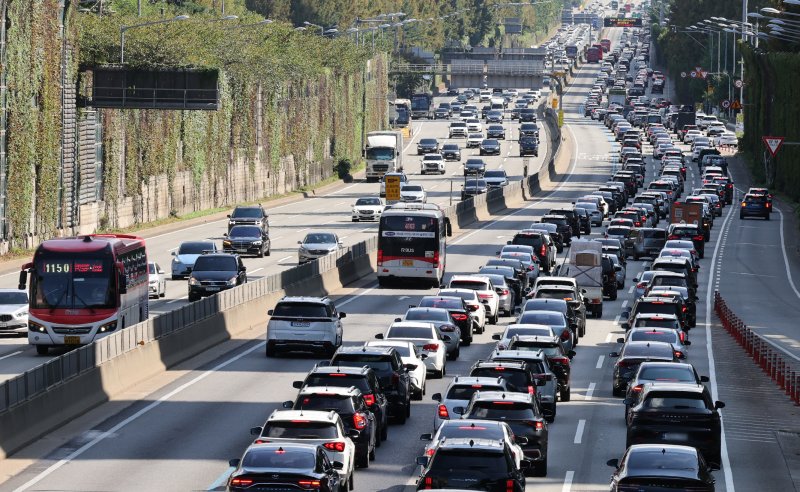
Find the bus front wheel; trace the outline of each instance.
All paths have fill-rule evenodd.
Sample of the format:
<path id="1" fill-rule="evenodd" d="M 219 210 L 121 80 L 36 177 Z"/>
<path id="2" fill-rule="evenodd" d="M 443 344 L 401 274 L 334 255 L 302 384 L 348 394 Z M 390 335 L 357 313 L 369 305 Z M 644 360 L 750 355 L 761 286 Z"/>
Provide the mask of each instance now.
<path id="1" fill-rule="evenodd" d="M 49 351 L 49 346 L 45 345 L 36 345 L 36 351 L 38 355 L 48 355 Z"/>

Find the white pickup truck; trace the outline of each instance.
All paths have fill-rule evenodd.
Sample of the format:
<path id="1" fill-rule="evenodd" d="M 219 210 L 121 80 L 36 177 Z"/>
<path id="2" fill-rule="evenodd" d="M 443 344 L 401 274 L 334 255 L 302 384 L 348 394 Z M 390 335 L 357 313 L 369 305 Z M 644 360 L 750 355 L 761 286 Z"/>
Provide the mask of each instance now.
<path id="1" fill-rule="evenodd" d="M 568 262 L 561 265 L 558 271 L 558 276 L 570 277 L 574 278 L 581 289 L 585 290 L 584 297 L 587 313 L 591 312 L 596 318 L 602 317 L 603 309 L 602 255 L 602 245 L 599 241 L 587 240 L 573 240 L 570 249 Z"/>

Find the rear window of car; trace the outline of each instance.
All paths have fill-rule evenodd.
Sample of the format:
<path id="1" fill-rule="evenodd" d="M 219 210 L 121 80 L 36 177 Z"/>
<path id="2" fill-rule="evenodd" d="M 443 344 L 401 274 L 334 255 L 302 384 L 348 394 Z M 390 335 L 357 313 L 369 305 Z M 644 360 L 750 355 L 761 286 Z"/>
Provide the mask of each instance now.
<path id="1" fill-rule="evenodd" d="M 449 321 L 450 319 L 449 313 L 445 311 L 422 309 L 411 309 L 407 311 L 405 318 L 408 321 L 425 321 L 429 320 L 444 321 Z"/>
<path id="2" fill-rule="evenodd" d="M 666 240 L 667 234 L 666 236 L 666 231 L 658 229 L 646 229 L 642 231 L 644 239 L 661 239 Z"/>
<path id="3" fill-rule="evenodd" d="M 502 377 L 506 382 L 509 390 L 517 392 L 527 392 L 527 388 L 530 384 L 529 374 L 526 370 L 500 366 L 498 367 L 486 367 L 473 369 L 470 376 L 475 377 L 492 377 L 490 378 Z M 474 416 L 472 418 L 481 418 Z"/>
<path id="4" fill-rule="evenodd" d="M 503 452 L 486 452 L 467 449 L 440 450 L 436 453 L 430 466 L 430 474 L 445 477 L 449 477 L 462 479 L 467 478 L 485 480 L 497 477 L 505 477 L 512 465 Z"/>
<path id="5" fill-rule="evenodd" d="M 640 331 L 638 330 L 631 333 L 629 337 L 629 341 L 658 341 L 670 343 L 677 343 L 679 340 L 676 332 L 669 330 L 652 330 Z"/>
<path id="6" fill-rule="evenodd" d="M 420 307 L 434 307 L 448 309 L 463 309 L 463 306 L 461 302 L 455 299 L 422 299 L 420 303 Z"/>
<path id="7" fill-rule="evenodd" d="M 299 420 L 295 421 L 275 421 L 269 422 L 262 432 L 262 437 L 277 438 L 300 439 L 334 439 L 338 437 L 338 432 L 335 424 L 326 422 L 310 422 L 306 420 Z"/>
<path id="8" fill-rule="evenodd" d="M 473 290 L 488 290 L 489 286 L 485 282 L 476 280 L 458 280 L 454 281 L 450 281 L 449 288 L 457 288 Z"/>
<path id="9" fill-rule="evenodd" d="M 673 382 L 690 382 L 692 383 L 696 381 L 693 371 L 689 365 L 679 367 L 667 365 L 661 367 L 660 363 L 641 368 L 638 377 L 640 380 Z"/>
<path id="10" fill-rule="evenodd" d="M 519 318 L 518 323 L 523 324 L 540 324 L 556 326 L 562 326 L 564 323 L 564 317 L 562 313 L 543 311 L 526 311 Z"/>
<path id="11" fill-rule="evenodd" d="M 431 328 L 423 327 L 395 326 L 390 328 L 387 334 L 387 338 L 406 338 L 427 339 L 431 339 L 434 335 Z"/>
<path id="12" fill-rule="evenodd" d="M 529 245 L 536 249 L 541 247 L 543 243 L 542 235 L 536 234 L 518 234 L 513 237 L 512 243 L 514 244 Z"/>
<path id="13" fill-rule="evenodd" d="M 359 367 L 368 366 L 377 372 L 386 372 L 392 370 L 392 360 L 391 356 L 387 355 L 361 354 L 336 354 L 331 362 L 331 365 L 339 365 L 349 367 Z"/>
<path id="14" fill-rule="evenodd" d="M 643 402 L 644 408 L 669 410 L 676 409 L 707 409 L 705 400 L 701 394 L 696 394 L 673 392 L 659 392 L 648 395 Z"/>
<path id="15" fill-rule="evenodd" d="M 673 355 L 671 347 L 659 344 L 626 344 L 623 350 L 623 357 L 661 357 L 672 358 Z"/>
<path id="16" fill-rule="evenodd" d="M 501 401 L 493 402 L 487 401 L 475 402 L 469 415 L 470 418 L 496 420 L 502 419 L 507 420 L 532 420 L 536 418 L 535 412 L 529 404 L 507 401 Z"/>
<path id="17" fill-rule="evenodd" d="M 272 316 L 277 317 L 315 318 L 328 318 L 329 314 L 326 306 L 322 304 L 298 302 L 280 302 L 275 306 Z"/>
<path id="18" fill-rule="evenodd" d="M 346 387 L 354 386 L 364 393 L 370 393 L 371 389 L 365 376 L 358 374 L 330 373 L 332 374 L 314 374 L 309 376 L 304 383 L 305 386 L 317 386 Z"/>
<path id="19" fill-rule="evenodd" d="M 464 424 L 459 425 L 457 421 L 455 425 L 443 425 L 439 434 L 440 438 L 480 438 L 492 440 L 497 440 L 504 439 L 505 436 L 500 425 Z M 470 399 L 471 395 L 465 399 Z"/>
<path id="20" fill-rule="evenodd" d="M 349 395 L 310 394 L 308 395 L 300 395 L 295 406 L 298 409 L 310 410 L 333 411 L 342 414 L 351 414 L 355 412 L 352 399 Z"/>
<path id="21" fill-rule="evenodd" d="M 300 469 L 304 470 L 315 469 L 316 465 L 316 453 L 311 451 L 299 451 L 288 449 L 281 453 L 276 453 L 274 449 L 265 449 L 251 448 L 245 455 L 242 460 L 241 467 L 246 468 L 294 469 Z"/>
<path id="22" fill-rule="evenodd" d="M 680 286 L 684 287 L 687 286 L 686 279 L 682 277 L 668 276 L 655 276 L 650 280 L 650 285 L 655 286 Z"/>
<path id="23" fill-rule="evenodd" d="M 498 385 L 474 384 L 470 385 L 459 385 L 451 387 L 447 394 L 446 398 L 454 400 L 470 400 L 475 392 L 480 391 L 484 392 L 489 391 L 502 391 L 506 388 Z"/>

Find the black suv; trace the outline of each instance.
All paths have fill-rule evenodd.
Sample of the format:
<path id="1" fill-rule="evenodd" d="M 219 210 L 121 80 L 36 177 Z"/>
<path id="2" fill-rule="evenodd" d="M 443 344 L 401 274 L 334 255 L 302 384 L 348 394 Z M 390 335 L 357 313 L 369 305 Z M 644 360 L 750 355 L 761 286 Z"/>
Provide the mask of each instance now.
<path id="1" fill-rule="evenodd" d="M 228 233 L 236 225 L 247 225 L 256 226 L 260 228 L 264 234 L 268 234 L 269 228 L 268 215 L 265 210 L 261 205 L 255 205 L 253 206 L 236 206 L 232 213 L 228 215 Z"/>
<path id="2" fill-rule="evenodd" d="M 526 482 L 524 471 L 517 469 L 513 452 L 503 440 L 493 440 L 473 438 L 448 438 L 437 446 L 432 456 L 422 456 L 417 458 L 416 463 L 422 466 L 420 477 L 417 483 L 417 490 L 426 490 L 436 488 L 457 488 L 465 490 L 474 488 L 479 482 L 483 491 L 524 492 Z M 528 461 L 522 461 L 522 468 L 526 468 L 530 465 Z"/>
<path id="3" fill-rule="evenodd" d="M 618 293 L 618 284 L 616 276 L 617 267 L 609 254 L 603 254 L 601 259 L 602 273 L 602 282 L 603 286 L 602 288 L 603 296 L 607 297 L 612 301 L 617 299 Z"/>
<path id="4" fill-rule="evenodd" d="M 531 246 L 536 253 L 543 271 L 549 273 L 556 263 L 556 246 L 548 233 L 537 231 L 528 231 L 524 230 L 515 234 L 512 240 L 507 242 L 507 244 L 522 245 L 526 245 Z"/>
<path id="5" fill-rule="evenodd" d="M 538 157 L 538 142 L 536 137 L 532 136 L 521 136 L 519 139 L 520 157 L 528 155 L 532 155 Z"/>
<path id="6" fill-rule="evenodd" d="M 535 109 L 531 108 L 522 108 L 519 112 L 519 122 L 531 122 L 535 123 L 537 120 L 536 113 Z"/>
<path id="7" fill-rule="evenodd" d="M 541 349 L 548 360 L 549 366 L 557 378 L 558 384 L 559 397 L 561 401 L 570 401 L 571 397 L 571 360 L 575 353 L 572 349 L 566 353 L 559 337 L 550 337 L 523 335 L 515 335 L 509 343 L 509 350 L 529 350 L 532 348 Z"/>
<path id="8" fill-rule="evenodd" d="M 409 374 L 398 352 L 393 347 L 367 346 L 355 347 L 340 347 L 333 356 L 328 364 L 332 366 L 346 366 L 357 367 L 368 366 L 372 368 L 379 380 L 382 389 L 389 403 L 389 416 L 402 425 L 410 415 L 411 409 L 411 399 L 412 393 Z"/>
<path id="9" fill-rule="evenodd" d="M 340 366 L 336 367 L 315 365 L 303 381 L 293 381 L 293 388 L 300 389 L 306 386 L 339 387 L 347 387 L 354 386 L 360 390 L 366 404 L 374 415 L 378 424 L 378 432 L 381 440 L 386 440 L 388 436 L 388 400 L 380 387 L 380 383 L 374 371 L 369 367 L 354 367 Z"/>
<path id="10" fill-rule="evenodd" d="M 621 353 L 613 352 L 609 356 L 617 359 L 612 372 L 612 396 L 623 396 L 627 390 L 628 384 L 635 375 L 640 364 L 644 362 L 678 362 L 679 360 L 671 344 L 666 342 L 652 341 L 629 341 L 623 345 Z"/>
<path id="11" fill-rule="evenodd" d="M 622 318 L 623 320 L 621 324 L 624 329 L 628 330 L 638 314 L 669 314 L 674 315 L 680 320 L 681 326 L 684 331 L 688 331 L 688 321 L 686 316 L 686 312 L 682 309 L 684 303 L 676 299 L 670 297 L 652 296 L 642 296 L 636 300 L 632 308 L 628 308 L 622 312 Z"/>
<path id="12" fill-rule="evenodd" d="M 196 261 L 188 281 L 188 302 L 193 302 L 205 296 L 209 296 L 247 282 L 246 269 L 238 255 L 222 253 L 202 254 Z"/>
<path id="13" fill-rule="evenodd" d="M 509 391 L 529 394 L 533 395 L 536 394 L 537 383 L 524 362 L 497 362 L 489 360 L 478 360 L 472 367 L 469 374 L 470 377 L 487 377 L 494 378 L 501 377 L 506 381 Z"/>
<path id="14" fill-rule="evenodd" d="M 523 450 L 524 458 L 533 462 L 535 476 L 546 476 L 547 472 L 548 446 L 548 427 L 540 407 L 539 402 L 535 395 L 505 392 L 489 391 L 474 393 L 467 408 L 459 407 L 454 407 L 454 413 L 462 413 L 465 419 L 497 420 L 507 423 L 511 428 L 515 436 L 525 437 L 528 443 L 520 444 Z"/>
<path id="15" fill-rule="evenodd" d="M 701 259 L 704 258 L 705 238 L 704 231 L 696 224 L 692 224 L 674 223 L 669 226 L 667 240 L 687 240 L 692 241 L 698 254 Z"/>
<path id="16" fill-rule="evenodd" d="M 551 209 L 548 213 L 548 215 L 561 215 L 566 217 L 572 229 L 572 235 L 580 238 L 581 232 L 581 228 L 580 219 L 577 213 L 572 209 Z"/>
<path id="17" fill-rule="evenodd" d="M 522 123 L 519 128 L 520 138 L 527 136 L 533 137 L 538 140 L 539 134 L 539 130 L 536 123 Z"/>
<path id="18" fill-rule="evenodd" d="M 290 400 L 283 402 L 283 408 L 297 410 L 335 411 L 340 417 L 345 428 L 345 433 L 350 435 L 353 430 L 359 431 L 359 436 L 352 439 L 355 445 L 355 466 L 365 468 L 369 467 L 369 462 L 375 458 L 375 449 L 379 442 L 378 427 L 374 415 L 369 409 L 360 390 L 352 386 L 347 388 L 313 387 L 308 386 L 300 390 L 295 401 Z"/>
<path id="19" fill-rule="evenodd" d="M 703 384 L 655 382 L 644 384 L 640 396 L 633 401 L 625 401 L 631 405 L 628 417 L 626 447 L 636 444 L 676 444 L 693 446 L 699 449 L 708 463 L 719 466 L 721 462 L 721 424 L 718 410 L 726 406 L 723 402 L 713 401 L 707 388 Z"/>
<path id="20" fill-rule="evenodd" d="M 237 225 L 232 227 L 228 233 L 224 235 L 223 246 L 223 251 L 227 253 L 250 254 L 260 257 L 270 256 L 271 245 L 269 237 L 267 233 L 257 226 L 243 225 Z"/>
<path id="21" fill-rule="evenodd" d="M 468 346 L 473 342 L 473 330 L 477 328 L 476 321 L 470 314 L 470 310 L 466 303 L 462 298 L 449 296 L 426 296 L 421 299 L 418 307 L 423 307 L 442 308 L 448 310 L 455 325 L 459 327 L 461 335 L 461 345 Z"/>
<path id="22" fill-rule="evenodd" d="M 541 217 L 540 223 L 547 223 L 557 225 L 557 231 L 560 235 L 562 240 L 562 244 L 570 247 L 573 234 L 573 230 L 570 221 L 566 216 L 559 214 L 548 214 Z"/>

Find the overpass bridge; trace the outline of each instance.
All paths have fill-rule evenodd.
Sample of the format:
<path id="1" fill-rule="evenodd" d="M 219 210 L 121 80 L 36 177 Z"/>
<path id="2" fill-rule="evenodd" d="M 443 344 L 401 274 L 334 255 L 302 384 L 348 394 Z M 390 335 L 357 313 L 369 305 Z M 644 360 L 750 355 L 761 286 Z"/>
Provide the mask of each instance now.
<path id="1" fill-rule="evenodd" d="M 545 73 L 544 59 L 518 60 L 513 59 L 505 60 L 495 60 L 455 59 L 448 64 L 393 64 L 389 69 L 389 74 L 416 73 L 442 76 L 448 86 L 452 88 L 459 88 L 480 87 L 484 84 L 493 88 L 537 88 L 541 86 L 541 78 Z"/>

